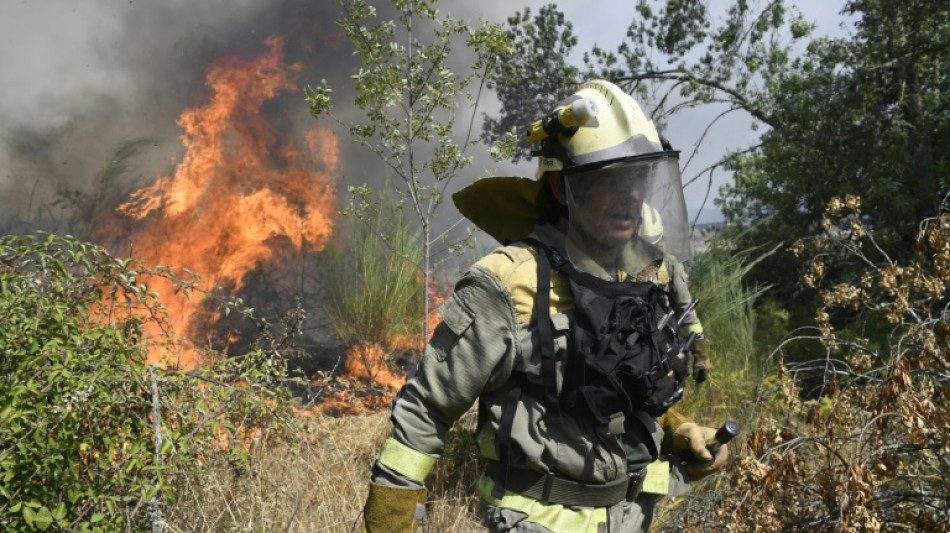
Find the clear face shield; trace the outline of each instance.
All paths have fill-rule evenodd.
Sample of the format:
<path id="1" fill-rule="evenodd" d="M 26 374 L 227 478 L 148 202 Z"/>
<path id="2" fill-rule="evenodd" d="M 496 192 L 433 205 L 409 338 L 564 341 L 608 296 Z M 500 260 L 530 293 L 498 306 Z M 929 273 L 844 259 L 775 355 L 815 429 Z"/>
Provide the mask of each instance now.
<path id="1" fill-rule="evenodd" d="M 570 220 L 566 251 L 570 260 L 579 269 L 601 277 L 613 278 L 620 272 L 635 275 L 648 265 L 668 252 L 682 262 L 690 257 L 691 247 L 688 223 L 679 170 L 677 153 L 670 152 L 659 157 L 618 163 L 591 170 L 567 174 L 565 181 Z"/>

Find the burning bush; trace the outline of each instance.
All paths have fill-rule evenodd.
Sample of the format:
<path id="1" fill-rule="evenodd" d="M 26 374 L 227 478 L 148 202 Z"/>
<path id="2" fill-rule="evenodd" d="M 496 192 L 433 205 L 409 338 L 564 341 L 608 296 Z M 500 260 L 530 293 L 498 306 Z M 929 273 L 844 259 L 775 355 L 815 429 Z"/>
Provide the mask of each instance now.
<path id="1" fill-rule="evenodd" d="M 168 265 L 201 273 L 211 287 L 222 287 L 228 295 L 274 290 L 272 284 L 260 283 L 250 288 L 247 283 L 258 271 L 289 269 L 302 273 L 306 253 L 321 250 L 329 242 L 336 219 L 335 183 L 338 160 L 338 140 L 331 131 L 317 127 L 298 139 L 281 131 L 265 113 L 266 105 L 284 92 L 293 91 L 302 65 L 285 63 L 283 39 L 273 36 L 264 41 L 267 49 L 257 54 L 220 57 L 207 66 L 206 81 L 211 93 L 207 101 L 183 111 L 178 121 L 185 153 L 174 172 L 137 191 L 110 216 L 97 219 L 95 239 L 117 253 L 131 255 L 152 265 Z M 169 326 L 175 334 L 202 345 L 214 337 L 222 350 L 247 339 L 230 339 L 215 329 L 220 318 L 158 278 L 152 285 L 169 308 Z M 176 353 L 150 352 L 149 361 L 166 359 L 189 370 L 197 363 L 197 351 L 184 349 Z M 299 279 L 288 283 L 298 296 L 303 282 Z"/>
<path id="2" fill-rule="evenodd" d="M 350 234 L 345 245 L 340 244 L 328 250 L 327 261 L 330 266 L 327 275 L 328 299 L 325 305 L 333 331 L 350 347 L 365 343 L 379 345 L 386 353 L 393 353 L 399 346 L 398 340 L 405 335 L 418 335 L 421 329 L 423 283 L 418 266 L 422 256 L 418 233 L 413 233 L 402 213 L 386 210 L 364 219 L 348 218 Z"/>
<path id="3" fill-rule="evenodd" d="M 387 397 L 404 383 L 406 376 L 394 374 L 395 356 L 408 351 L 410 360 L 421 347 L 421 319 L 423 312 L 423 280 L 418 265 L 421 258 L 421 249 L 418 232 L 412 232 L 402 213 L 382 205 L 380 209 L 359 218 L 348 218 L 350 231 L 347 246 L 333 246 L 327 252 L 328 273 L 327 278 L 328 298 L 324 305 L 332 329 L 348 346 L 345 364 L 346 376 L 383 385 L 386 389 L 379 392 Z M 384 189 L 380 197 L 388 197 Z"/>

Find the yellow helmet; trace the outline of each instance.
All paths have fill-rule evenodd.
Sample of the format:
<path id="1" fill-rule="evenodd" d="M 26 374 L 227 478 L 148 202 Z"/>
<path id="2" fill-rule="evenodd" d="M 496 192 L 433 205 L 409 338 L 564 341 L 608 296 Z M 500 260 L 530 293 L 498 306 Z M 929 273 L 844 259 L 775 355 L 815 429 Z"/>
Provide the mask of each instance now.
<path id="1" fill-rule="evenodd" d="M 585 83 L 573 94 L 558 104 L 551 116 L 564 113 L 568 108 L 595 109 L 594 113 L 580 114 L 585 119 L 568 128 L 547 128 L 548 135 L 541 139 L 540 148 L 533 153 L 540 156 L 539 175 L 552 171 L 562 172 L 566 178 L 569 208 L 579 215 L 590 209 L 603 210 L 606 204 L 571 204 L 572 198 L 581 199 L 592 179 L 626 180 L 628 184 L 639 183 L 641 190 L 625 209 L 611 208 L 609 214 L 617 220 L 625 219 L 629 222 L 617 222 L 615 236 L 621 239 L 632 218 L 639 218 L 635 234 L 642 241 L 673 254 L 683 261 L 690 256 L 691 248 L 677 152 L 660 136 L 654 123 L 645 114 L 635 99 L 614 84 L 604 80 L 594 80 Z M 607 246 L 608 224 L 588 228 L 578 242 L 598 243 Z M 572 221 L 572 231 L 580 232 L 584 220 Z M 616 191 L 618 201 L 625 192 L 619 187 Z"/>
<path id="2" fill-rule="evenodd" d="M 586 170 L 611 163 L 669 155 L 654 124 L 644 113 L 636 101 L 628 94 L 612 83 L 602 80 L 594 80 L 585 83 L 573 94 L 557 105 L 555 112 L 577 106 L 577 102 L 585 102 L 587 107 L 595 110 L 583 124 L 562 130 L 541 140 L 541 148 L 534 153 L 541 156 L 540 167 L 541 172 L 562 170 L 568 173 Z"/>

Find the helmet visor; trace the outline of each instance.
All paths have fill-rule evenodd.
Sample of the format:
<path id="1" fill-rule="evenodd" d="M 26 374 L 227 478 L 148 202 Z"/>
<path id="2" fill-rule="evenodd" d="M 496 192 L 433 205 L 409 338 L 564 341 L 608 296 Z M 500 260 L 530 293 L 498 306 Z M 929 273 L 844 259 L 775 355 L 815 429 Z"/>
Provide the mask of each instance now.
<path id="1" fill-rule="evenodd" d="M 567 251 L 569 257 L 577 268 L 599 276 L 612 279 L 621 273 L 635 275 L 652 262 L 669 252 L 681 261 L 688 259 L 690 250 L 688 226 L 676 152 L 666 152 L 659 156 L 617 163 L 587 171 L 570 173 L 566 178 L 567 199 L 570 217 Z"/>

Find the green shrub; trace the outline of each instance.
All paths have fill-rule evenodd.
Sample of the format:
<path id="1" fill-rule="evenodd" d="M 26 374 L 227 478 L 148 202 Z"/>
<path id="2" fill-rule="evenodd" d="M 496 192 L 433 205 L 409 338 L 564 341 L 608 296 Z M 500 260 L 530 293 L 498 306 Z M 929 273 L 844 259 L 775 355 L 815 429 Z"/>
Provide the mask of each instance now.
<path id="1" fill-rule="evenodd" d="M 53 235 L 13 237 L 0 238 L 0 479 L 0 526 L 7 531 L 30 531 L 38 529 L 114 530 L 138 513 L 156 490 L 150 417 L 151 405 L 142 339 L 142 321 L 135 309 L 157 309 L 157 302 L 144 285 L 136 284 L 136 274 L 129 262 L 114 258 L 98 247 Z"/>
<path id="2" fill-rule="evenodd" d="M 170 338 L 150 339 L 143 332 L 146 321 L 164 322 L 164 312 L 156 294 L 149 292 L 147 281 L 156 275 L 171 280 L 181 291 L 197 290 L 194 281 L 181 280 L 169 269 L 146 270 L 134 262 L 113 257 L 102 248 L 67 237 L 43 235 L 0 237 L 0 531 L 140 531 L 150 526 L 156 532 L 164 528 L 163 510 L 175 505 L 183 480 L 211 469 L 240 472 L 251 448 L 278 439 L 291 424 L 288 388 L 275 386 L 286 380 L 286 366 L 275 349 L 223 359 L 207 353 L 210 365 L 191 372 L 168 371 L 145 364 L 148 344 L 175 342 Z"/>

